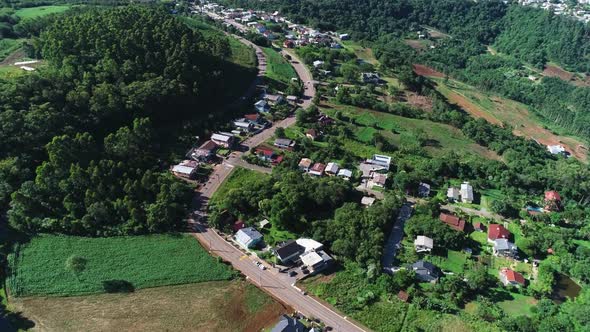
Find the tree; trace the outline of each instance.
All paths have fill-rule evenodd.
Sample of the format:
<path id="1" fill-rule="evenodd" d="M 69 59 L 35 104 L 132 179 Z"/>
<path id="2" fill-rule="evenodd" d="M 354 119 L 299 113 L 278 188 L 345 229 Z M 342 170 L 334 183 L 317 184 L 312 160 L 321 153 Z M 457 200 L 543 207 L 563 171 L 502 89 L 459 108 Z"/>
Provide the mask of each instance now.
<path id="1" fill-rule="evenodd" d="M 278 138 L 284 138 L 286 137 L 285 133 L 285 129 L 282 127 L 277 127 L 275 131 L 275 136 Z"/>
<path id="2" fill-rule="evenodd" d="M 79 277 L 82 272 L 86 269 L 87 261 L 86 259 L 80 256 L 75 255 L 71 255 L 66 261 L 66 269 L 73 273 L 79 281 Z"/>

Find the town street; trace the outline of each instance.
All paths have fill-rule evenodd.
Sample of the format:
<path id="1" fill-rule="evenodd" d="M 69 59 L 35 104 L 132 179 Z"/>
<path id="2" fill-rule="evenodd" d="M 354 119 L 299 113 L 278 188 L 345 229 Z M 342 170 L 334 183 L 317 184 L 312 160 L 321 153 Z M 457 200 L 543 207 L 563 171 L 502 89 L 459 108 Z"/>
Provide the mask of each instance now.
<path id="1" fill-rule="evenodd" d="M 247 151 L 272 137 L 277 127 L 288 127 L 295 123 L 295 117 L 291 116 L 275 124 L 271 127 L 243 141 L 240 151 L 233 152 L 223 163 L 216 165 L 208 181 L 199 190 L 194 201 L 194 212 L 188 220 L 189 229 L 194 237 L 206 248 L 212 253 L 229 262 L 252 282 L 280 301 L 306 316 L 316 318 L 337 331 L 367 331 L 335 311 L 325 304 L 305 294 L 293 285 L 293 280 L 287 274 L 279 273 L 274 269 L 261 270 L 254 262 L 254 258 L 246 255 L 240 250 L 226 240 L 213 229 L 209 227 L 204 220 L 206 216 L 206 208 L 209 200 L 227 178 L 235 166 L 239 166 L 267 173 L 271 172 L 269 168 L 246 164 L 241 158 Z M 304 65 L 300 63 L 293 66 L 303 82 L 310 82 L 301 106 L 310 107 L 316 91 L 311 82 L 311 74 Z M 260 66 L 265 60 L 261 61 L 259 47 L 255 46 L 259 59 L 259 77 L 263 76 L 266 66 Z M 249 42 L 239 38 L 241 42 L 251 46 Z"/>

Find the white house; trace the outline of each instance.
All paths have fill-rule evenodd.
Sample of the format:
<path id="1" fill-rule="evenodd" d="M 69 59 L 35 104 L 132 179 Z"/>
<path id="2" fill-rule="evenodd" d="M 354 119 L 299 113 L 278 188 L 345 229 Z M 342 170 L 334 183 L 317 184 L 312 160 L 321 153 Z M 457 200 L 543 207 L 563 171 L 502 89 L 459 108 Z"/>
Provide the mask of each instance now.
<path id="1" fill-rule="evenodd" d="M 455 202 L 459 200 L 460 196 L 460 192 L 458 188 L 454 187 L 449 187 L 447 193 L 447 199 L 452 202 Z"/>
<path id="2" fill-rule="evenodd" d="M 337 175 L 338 173 L 339 168 L 337 164 L 333 162 L 329 162 L 331 163 L 328 163 L 325 169 L 325 173 L 329 175 Z"/>
<path id="3" fill-rule="evenodd" d="M 414 242 L 415 249 L 417 253 L 424 252 L 431 252 L 433 248 L 433 239 L 425 236 L 419 235 Z"/>
<path id="4" fill-rule="evenodd" d="M 235 238 L 236 242 L 241 246 L 246 249 L 254 247 L 260 243 L 263 239 L 263 235 L 253 228 L 248 226 L 247 228 L 243 228 L 237 231 Z"/>
<path id="5" fill-rule="evenodd" d="M 352 171 L 347 169 L 340 169 L 338 172 L 337 176 L 340 177 L 344 178 L 345 180 L 349 180 L 352 176 Z"/>
<path id="6" fill-rule="evenodd" d="M 474 198 L 473 191 L 473 187 L 467 182 L 465 182 L 461 184 L 460 193 L 461 197 L 461 201 L 465 203 L 472 203 Z"/>
<path id="7" fill-rule="evenodd" d="M 374 154 L 372 158 L 366 160 L 366 163 L 377 165 L 384 167 L 389 170 L 391 164 L 392 158 L 389 156 Z"/>

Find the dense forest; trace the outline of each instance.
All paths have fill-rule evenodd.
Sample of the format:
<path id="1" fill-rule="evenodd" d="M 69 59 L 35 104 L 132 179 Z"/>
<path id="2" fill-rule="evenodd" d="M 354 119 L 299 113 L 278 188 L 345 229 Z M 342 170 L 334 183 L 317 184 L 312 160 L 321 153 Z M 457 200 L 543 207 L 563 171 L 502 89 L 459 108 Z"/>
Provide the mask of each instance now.
<path id="1" fill-rule="evenodd" d="M 224 60 L 230 53 L 228 41 L 217 35 L 206 37 L 191 29 L 162 8 L 131 6 L 111 9 L 90 9 L 57 17 L 32 43 L 33 52 L 48 62 L 47 68 L 31 74 L 0 82 L 0 208 L 8 208 L 9 223 L 16 229 L 29 232 L 58 232 L 83 235 L 114 235 L 156 232 L 178 229 L 191 197 L 191 188 L 162 171 L 173 152 L 172 145 L 182 136 L 190 137 L 203 131 L 208 121 L 214 121 L 212 105 L 224 94 L 223 79 L 230 79 L 230 64 Z"/>

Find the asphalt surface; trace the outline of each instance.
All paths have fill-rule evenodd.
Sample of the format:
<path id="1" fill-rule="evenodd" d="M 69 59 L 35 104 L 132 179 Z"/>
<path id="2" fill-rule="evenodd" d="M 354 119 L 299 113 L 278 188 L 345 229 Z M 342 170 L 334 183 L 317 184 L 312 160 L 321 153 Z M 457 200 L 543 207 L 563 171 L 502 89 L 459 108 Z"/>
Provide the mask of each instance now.
<path id="1" fill-rule="evenodd" d="M 396 252 L 404 234 L 404 226 L 406 221 L 411 217 L 412 211 L 412 203 L 405 203 L 401 208 L 385 246 L 384 251 L 382 258 L 382 264 L 384 269 L 387 270 L 391 269 L 393 267 L 393 263 L 395 259 Z"/>

